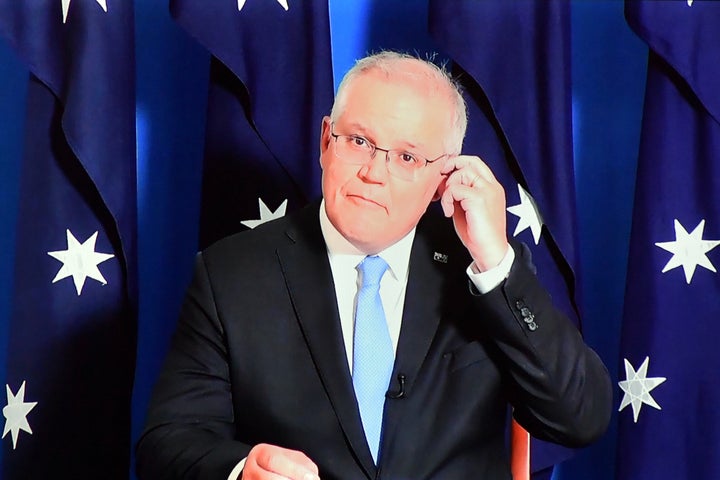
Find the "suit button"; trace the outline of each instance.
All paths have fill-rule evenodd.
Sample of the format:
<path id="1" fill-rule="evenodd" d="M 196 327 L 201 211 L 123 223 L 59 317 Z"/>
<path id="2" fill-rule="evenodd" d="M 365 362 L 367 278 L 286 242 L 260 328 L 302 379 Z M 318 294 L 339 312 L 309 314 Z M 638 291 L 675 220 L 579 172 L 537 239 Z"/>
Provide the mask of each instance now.
<path id="1" fill-rule="evenodd" d="M 538 326 L 534 321 L 532 321 L 527 324 L 529 331 L 533 331 L 537 330 Z"/>
<path id="2" fill-rule="evenodd" d="M 520 311 L 523 317 L 527 317 L 532 315 L 532 314 L 529 308 L 525 307 L 522 307 Z"/>
<path id="3" fill-rule="evenodd" d="M 530 314 L 526 316 L 523 318 L 524 322 L 530 324 L 530 323 L 534 323 L 534 316 L 531 312 Z"/>
<path id="4" fill-rule="evenodd" d="M 515 305 L 518 310 L 520 310 L 526 307 L 525 303 L 521 300 L 517 300 L 519 301 L 516 301 Z"/>

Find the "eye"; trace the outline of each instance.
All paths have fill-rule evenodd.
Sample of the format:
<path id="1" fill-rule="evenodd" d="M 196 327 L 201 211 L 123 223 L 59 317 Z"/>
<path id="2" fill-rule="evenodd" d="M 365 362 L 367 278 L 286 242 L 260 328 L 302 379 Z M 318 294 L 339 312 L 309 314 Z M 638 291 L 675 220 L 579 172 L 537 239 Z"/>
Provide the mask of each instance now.
<path id="1" fill-rule="evenodd" d="M 355 148 L 366 150 L 370 148 L 370 144 L 368 140 L 363 137 L 355 135 L 349 135 L 349 141 L 350 145 Z"/>
<path id="2" fill-rule="evenodd" d="M 414 164 L 418 163 L 416 156 L 408 152 L 403 152 L 399 154 L 399 158 L 401 159 L 403 163 L 410 165 L 414 165 Z"/>

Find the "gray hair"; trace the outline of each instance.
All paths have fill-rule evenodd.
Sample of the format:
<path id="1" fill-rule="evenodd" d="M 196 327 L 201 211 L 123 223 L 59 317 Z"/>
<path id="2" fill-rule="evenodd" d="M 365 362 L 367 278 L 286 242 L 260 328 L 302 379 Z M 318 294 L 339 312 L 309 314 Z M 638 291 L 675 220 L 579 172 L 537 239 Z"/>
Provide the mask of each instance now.
<path id="1" fill-rule="evenodd" d="M 405 68 L 409 61 L 424 66 L 423 75 L 447 92 L 448 98 L 454 106 L 449 138 L 445 140 L 446 147 L 451 155 L 460 154 L 467 124 L 466 104 L 462 95 L 460 85 L 449 73 L 444 66 L 439 66 L 428 60 L 402 53 L 391 51 L 384 51 L 358 60 L 355 64 L 345 75 L 340 83 L 330 116 L 334 123 L 342 113 L 347 101 L 347 89 L 354 79 L 371 70 L 378 70 L 390 77 L 395 77 L 408 74 Z"/>

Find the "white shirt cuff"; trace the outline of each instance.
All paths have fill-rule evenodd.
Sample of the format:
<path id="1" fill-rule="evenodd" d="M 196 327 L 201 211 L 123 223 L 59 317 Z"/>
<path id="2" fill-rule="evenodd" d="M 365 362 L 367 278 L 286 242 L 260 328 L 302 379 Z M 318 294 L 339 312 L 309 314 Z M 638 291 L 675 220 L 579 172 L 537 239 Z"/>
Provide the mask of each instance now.
<path id="1" fill-rule="evenodd" d="M 498 265 L 484 272 L 475 273 L 476 268 L 474 262 L 466 269 L 467 275 L 481 294 L 487 293 L 502 283 L 507 277 L 511 269 L 515 256 L 513 248 L 508 245 L 508 249 L 504 257 Z"/>
<path id="2" fill-rule="evenodd" d="M 243 459 L 234 467 L 234 468 L 231 472 L 228 477 L 228 480 L 237 480 L 239 479 L 247 459 L 247 457 Z"/>

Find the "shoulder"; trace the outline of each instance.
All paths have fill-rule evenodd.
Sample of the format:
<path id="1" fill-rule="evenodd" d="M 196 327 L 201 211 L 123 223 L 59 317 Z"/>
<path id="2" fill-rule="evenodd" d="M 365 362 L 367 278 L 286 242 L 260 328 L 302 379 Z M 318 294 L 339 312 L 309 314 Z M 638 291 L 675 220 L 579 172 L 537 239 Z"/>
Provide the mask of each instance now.
<path id="1" fill-rule="evenodd" d="M 263 224 L 253 229 L 237 233 L 226 237 L 213 244 L 200 253 L 206 264 L 215 266 L 230 265 L 238 263 L 247 264 L 265 261 L 268 256 L 275 256 L 275 252 L 280 248 L 297 242 L 298 237 L 309 238 L 311 242 L 316 242 L 318 238 L 322 243 L 322 237 L 320 230 L 317 204 L 313 203 L 278 219 Z"/>

